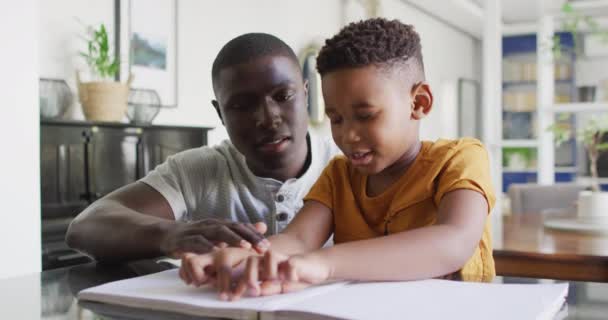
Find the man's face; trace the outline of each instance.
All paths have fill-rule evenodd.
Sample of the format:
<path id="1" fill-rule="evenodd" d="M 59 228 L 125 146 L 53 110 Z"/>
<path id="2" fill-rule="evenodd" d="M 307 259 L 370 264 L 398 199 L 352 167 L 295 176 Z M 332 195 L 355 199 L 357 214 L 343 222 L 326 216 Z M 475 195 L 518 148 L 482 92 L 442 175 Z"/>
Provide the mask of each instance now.
<path id="1" fill-rule="evenodd" d="M 254 173 L 286 167 L 290 162 L 299 160 L 293 158 L 301 155 L 300 148 L 306 148 L 306 136 L 308 123 L 307 104 L 307 92 L 298 63 L 287 57 L 279 55 L 260 57 L 250 62 L 224 68 L 219 73 L 215 88 L 217 100 L 214 104 L 219 110 L 220 116 L 235 147 L 246 157 L 248 165 Z"/>

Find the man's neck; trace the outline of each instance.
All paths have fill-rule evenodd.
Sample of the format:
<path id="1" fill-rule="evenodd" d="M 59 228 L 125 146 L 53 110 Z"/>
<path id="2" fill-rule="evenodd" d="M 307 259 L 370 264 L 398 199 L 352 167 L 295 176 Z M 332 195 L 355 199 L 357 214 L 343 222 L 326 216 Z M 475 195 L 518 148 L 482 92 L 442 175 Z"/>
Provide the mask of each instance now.
<path id="1" fill-rule="evenodd" d="M 301 177 L 308 169 L 312 160 L 312 153 L 311 148 L 310 137 L 307 133 L 306 139 L 306 143 L 301 146 L 290 158 L 290 161 L 286 161 L 285 165 L 277 168 L 260 168 L 252 172 L 257 176 L 275 179 L 283 182 L 290 179 Z"/>

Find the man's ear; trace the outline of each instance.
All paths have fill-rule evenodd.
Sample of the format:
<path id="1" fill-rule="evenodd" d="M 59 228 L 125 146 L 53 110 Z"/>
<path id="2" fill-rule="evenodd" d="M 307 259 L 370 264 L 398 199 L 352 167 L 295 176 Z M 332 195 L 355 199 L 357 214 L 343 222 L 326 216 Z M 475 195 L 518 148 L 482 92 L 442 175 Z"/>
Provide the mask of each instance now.
<path id="1" fill-rule="evenodd" d="M 308 80 L 304 80 L 304 89 L 306 101 L 308 101 L 309 87 L 309 82 Z"/>
<path id="2" fill-rule="evenodd" d="M 422 82 L 415 85 L 412 90 L 412 107 L 411 118 L 415 120 L 421 120 L 429 114 L 432 109 L 433 105 L 433 95 L 430 86 L 426 83 Z"/>
<path id="3" fill-rule="evenodd" d="M 220 108 L 218 103 L 217 100 L 212 100 L 211 103 L 216 111 L 221 121 L 222 125 L 224 125 L 224 123 Z"/>

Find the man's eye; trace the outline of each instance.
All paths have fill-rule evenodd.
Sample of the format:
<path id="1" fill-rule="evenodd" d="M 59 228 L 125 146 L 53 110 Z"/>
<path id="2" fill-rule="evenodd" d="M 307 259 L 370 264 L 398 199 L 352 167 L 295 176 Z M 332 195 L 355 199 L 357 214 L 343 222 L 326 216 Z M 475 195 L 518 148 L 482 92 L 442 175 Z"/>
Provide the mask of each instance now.
<path id="1" fill-rule="evenodd" d="M 280 102 L 282 102 L 290 100 L 294 95 L 294 93 L 292 92 L 286 92 L 282 93 L 275 95 L 275 101 Z"/>

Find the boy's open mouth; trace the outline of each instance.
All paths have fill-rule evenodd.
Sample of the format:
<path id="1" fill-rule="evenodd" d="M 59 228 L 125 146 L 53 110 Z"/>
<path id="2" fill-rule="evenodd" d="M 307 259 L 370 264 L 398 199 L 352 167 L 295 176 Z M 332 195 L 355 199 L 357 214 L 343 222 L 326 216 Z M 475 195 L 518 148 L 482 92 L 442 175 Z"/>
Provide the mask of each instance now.
<path id="1" fill-rule="evenodd" d="M 356 166 L 366 165 L 370 163 L 372 159 L 373 155 L 372 151 L 366 151 L 364 152 L 357 152 L 351 153 L 349 157 L 352 164 Z"/>

